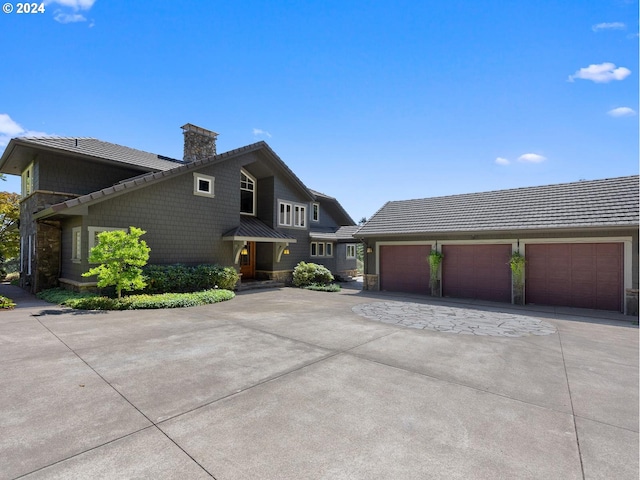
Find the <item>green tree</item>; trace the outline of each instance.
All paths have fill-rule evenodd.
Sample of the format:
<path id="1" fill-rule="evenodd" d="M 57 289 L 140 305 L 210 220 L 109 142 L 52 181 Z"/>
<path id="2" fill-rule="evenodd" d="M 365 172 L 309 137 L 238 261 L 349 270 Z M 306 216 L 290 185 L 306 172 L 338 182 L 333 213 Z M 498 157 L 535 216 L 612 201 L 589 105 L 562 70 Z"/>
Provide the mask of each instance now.
<path id="1" fill-rule="evenodd" d="M 19 253 L 20 235 L 18 227 L 20 212 L 19 201 L 20 197 L 18 193 L 4 192 L 0 192 L 0 264 L 6 259 L 17 257 Z"/>
<path id="2" fill-rule="evenodd" d="M 142 272 L 142 267 L 148 262 L 150 249 L 144 240 L 139 238 L 146 233 L 144 230 L 131 226 L 128 233 L 124 231 L 106 231 L 98 234 L 98 244 L 92 248 L 89 257 L 89 262 L 100 264 L 82 275 L 86 277 L 98 275 L 98 287 L 115 286 L 117 297 L 121 298 L 122 289 L 127 291 L 141 289 L 146 286 Z"/>

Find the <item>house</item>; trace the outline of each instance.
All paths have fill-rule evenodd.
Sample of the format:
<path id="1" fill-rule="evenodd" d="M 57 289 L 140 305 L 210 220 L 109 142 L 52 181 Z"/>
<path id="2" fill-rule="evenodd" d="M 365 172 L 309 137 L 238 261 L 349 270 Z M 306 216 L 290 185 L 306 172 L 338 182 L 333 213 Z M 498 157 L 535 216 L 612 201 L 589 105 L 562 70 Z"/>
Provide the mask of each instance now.
<path id="1" fill-rule="evenodd" d="M 439 274 L 440 290 L 435 293 L 443 296 L 509 302 L 515 302 L 512 277 L 509 262 L 513 251 L 525 256 L 524 302 L 532 304 L 579 307 L 618 311 L 638 315 L 638 276 L 639 176 L 617 178 L 401 201 L 389 201 L 354 235 L 366 244 L 364 289 L 430 294 L 429 254 L 434 249 L 444 254 Z"/>
<path id="2" fill-rule="evenodd" d="M 149 264 L 183 263 L 188 264 L 212 263 L 236 267 L 245 283 L 249 279 L 289 279 L 296 264 L 303 260 L 324 264 L 337 276 L 355 275 L 356 261 L 351 255 L 355 241 L 351 234 L 355 224 L 336 199 L 310 190 L 264 141 L 220 154 L 216 152 L 216 133 L 190 124 L 182 126 L 184 137 L 184 160 L 178 160 L 90 138 L 26 137 L 12 139 L 0 159 L 0 172 L 22 176 L 21 223 L 21 285 L 34 292 L 61 284 L 77 288 L 94 286 L 81 274 L 89 269 L 88 255 L 100 232 L 137 226 L 147 232 L 144 238 L 151 249 Z"/>

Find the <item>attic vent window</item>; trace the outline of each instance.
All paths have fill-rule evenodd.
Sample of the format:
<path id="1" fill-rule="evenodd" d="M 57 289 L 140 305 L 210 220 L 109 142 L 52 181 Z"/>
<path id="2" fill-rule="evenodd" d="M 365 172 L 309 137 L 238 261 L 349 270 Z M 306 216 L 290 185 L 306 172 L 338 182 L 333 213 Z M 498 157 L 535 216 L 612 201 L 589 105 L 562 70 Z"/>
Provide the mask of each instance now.
<path id="1" fill-rule="evenodd" d="M 194 195 L 210 197 L 214 198 L 214 177 L 198 173 L 194 173 Z"/>

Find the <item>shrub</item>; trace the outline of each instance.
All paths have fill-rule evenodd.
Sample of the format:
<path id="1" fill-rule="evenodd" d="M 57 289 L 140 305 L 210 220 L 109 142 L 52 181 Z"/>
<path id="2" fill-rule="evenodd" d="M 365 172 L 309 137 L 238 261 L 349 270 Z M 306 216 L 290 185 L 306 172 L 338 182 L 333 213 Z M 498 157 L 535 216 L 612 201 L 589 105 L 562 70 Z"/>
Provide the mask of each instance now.
<path id="1" fill-rule="evenodd" d="M 145 284 L 141 268 L 148 262 L 150 249 L 144 240 L 140 240 L 141 236 L 146 233 L 144 230 L 131 226 L 128 233 L 120 230 L 102 232 L 98 234 L 98 244 L 90 250 L 89 262 L 101 264 L 92 268 L 87 272 L 81 275 L 85 277 L 97 275 L 99 287 L 115 286 L 118 299 L 120 298 L 122 290 L 130 291 L 144 288 Z"/>
<path id="2" fill-rule="evenodd" d="M 301 261 L 295 268 L 293 274 L 293 284 L 298 287 L 305 287 L 314 284 L 326 285 L 333 281 L 334 278 L 330 271 L 324 266 L 313 263 L 308 263 Z"/>
<path id="3" fill-rule="evenodd" d="M 15 307 L 16 305 L 10 298 L 6 297 L 0 295 L 0 309 L 11 309 Z"/>
<path id="4" fill-rule="evenodd" d="M 207 264 L 192 266 L 178 264 L 172 265 L 148 265 L 143 270 L 147 285 L 143 293 L 194 292 L 216 288 L 232 290 L 240 277 L 234 268 Z"/>
<path id="5" fill-rule="evenodd" d="M 8 282 L 14 282 L 15 280 L 19 280 L 20 276 L 19 272 L 11 272 L 6 275 L 4 280 Z"/>
<path id="6" fill-rule="evenodd" d="M 151 309 L 186 307 L 216 303 L 234 298 L 235 294 L 229 290 L 215 289 L 189 293 L 170 293 L 154 295 L 146 294 L 125 296 L 121 298 L 111 298 L 94 294 L 80 293 L 59 289 L 52 289 L 38 293 L 38 297 L 50 302 L 64 305 L 75 309 L 92 310 L 118 310 Z"/>
<path id="7" fill-rule="evenodd" d="M 329 284 L 325 285 L 321 284 L 312 284 L 305 287 L 303 288 L 310 290 L 316 291 L 333 292 L 337 292 L 341 291 L 341 286 L 337 284 Z"/>

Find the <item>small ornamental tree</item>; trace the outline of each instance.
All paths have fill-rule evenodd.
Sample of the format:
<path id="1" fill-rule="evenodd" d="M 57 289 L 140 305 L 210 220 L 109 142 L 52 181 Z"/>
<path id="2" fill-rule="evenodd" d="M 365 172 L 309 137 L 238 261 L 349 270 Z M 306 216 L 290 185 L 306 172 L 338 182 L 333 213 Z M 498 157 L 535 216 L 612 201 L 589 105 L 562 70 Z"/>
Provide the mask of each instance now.
<path id="1" fill-rule="evenodd" d="M 98 287 L 115 286 L 117 297 L 121 298 L 122 290 L 130 291 L 144 288 L 146 284 L 142 272 L 142 267 L 148 262 L 150 249 L 144 240 L 140 240 L 141 236 L 146 233 L 144 230 L 131 226 L 128 233 L 120 230 L 103 232 L 98 235 L 98 244 L 90 250 L 89 262 L 100 264 L 82 275 L 86 277 L 96 275 L 98 276 Z"/>

